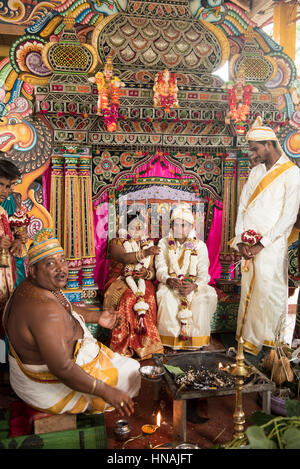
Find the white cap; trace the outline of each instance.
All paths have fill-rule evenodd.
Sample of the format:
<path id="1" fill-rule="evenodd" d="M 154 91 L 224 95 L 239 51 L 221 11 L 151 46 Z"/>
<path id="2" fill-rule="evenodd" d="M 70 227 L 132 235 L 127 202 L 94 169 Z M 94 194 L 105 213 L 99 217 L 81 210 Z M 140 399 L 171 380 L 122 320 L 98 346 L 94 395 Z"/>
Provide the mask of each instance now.
<path id="1" fill-rule="evenodd" d="M 283 150 L 278 140 L 274 131 L 270 127 L 262 125 L 262 120 L 260 116 L 258 116 L 253 124 L 251 128 L 248 132 L 246 136 L 247 141 L 254 141 L 258 142 L 263 141 L 269 141 L 271 140 L 276 142 L 276 147 L 277 151 L 281 154 L 283 153 Z"/>

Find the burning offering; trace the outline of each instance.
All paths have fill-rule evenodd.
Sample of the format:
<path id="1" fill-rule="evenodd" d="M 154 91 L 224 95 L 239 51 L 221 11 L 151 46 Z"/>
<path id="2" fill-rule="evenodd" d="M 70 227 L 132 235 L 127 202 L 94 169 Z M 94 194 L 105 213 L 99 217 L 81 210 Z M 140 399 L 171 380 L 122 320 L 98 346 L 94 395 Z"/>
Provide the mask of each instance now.
<path id="1" fill-rule="evenodd" d="M 170 365 L 164 365 L 169 372 L 174 375 L 174 380 L 177 386 L 183 389 L 183 388 L 200 390 L 219 389 L 234 388 L 235 384 L 235 380 L 234 377 L 223 371 L 217 368 L 213 370 L 209 369 L 202 365 L 200 365 L 197 367 L 189 366 L 186 371 L 185 371 L 178 367 L 168 366 Z"/>

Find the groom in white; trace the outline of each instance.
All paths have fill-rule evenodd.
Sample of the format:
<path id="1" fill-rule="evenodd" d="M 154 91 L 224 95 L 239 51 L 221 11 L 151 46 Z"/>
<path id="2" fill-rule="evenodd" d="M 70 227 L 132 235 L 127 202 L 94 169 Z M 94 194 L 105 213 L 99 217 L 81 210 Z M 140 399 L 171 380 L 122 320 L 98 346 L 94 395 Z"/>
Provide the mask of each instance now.
<path id="1" fill-rule="evenodd" d="M 175 350 L 180 349 L 196 349 L 210 343 L 211 318 L 217 307 L 217 295 L 215 289 L 208 285 L 210 278 L 208 273 L 209 263 L 208 253 L 205 243 L 197 239 L 194 228 L 194 217 L 192 212 L 186 204 L 181 204 L 174 209 L 171 216 L 171 229 L 169 235 L 159 241 L 158 245 L 160 252 L 155 258 L 156 277 L 159 282 L 157 293 L 158 317 L 158 329 L 163 345 L 170 347 Z"/>

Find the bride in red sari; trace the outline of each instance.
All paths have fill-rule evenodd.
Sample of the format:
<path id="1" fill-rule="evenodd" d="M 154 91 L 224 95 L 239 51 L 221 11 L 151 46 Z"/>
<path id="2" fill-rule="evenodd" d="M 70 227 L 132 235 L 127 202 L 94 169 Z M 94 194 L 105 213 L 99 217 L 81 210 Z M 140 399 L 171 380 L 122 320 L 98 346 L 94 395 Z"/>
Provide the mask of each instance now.
<path id="1" fill-rule="evenodd" d="M 152 241 L 145 236 L 145 220 L 141 215 L 127 216 L 128 227 L 126 232 L 123 231 L 119 238 L 112 239 L 109 246 L 109 257 L 108 274 L 104 289 L 104 300 L 103 309 L 109 309 L 118 310 L 120 317 L 120 325 L 112 331 L 110 346 L 112 350 L 128 357 L 135 355 L 141 359 L 149 358 L 154 353 L 163 353 L 163 348 L 156 325 L 157 315 L 155 289 L 152 281 L 155 275 L 153 264 L 153 256 L 159 253 L 159 248 L 153 245 Z"/>

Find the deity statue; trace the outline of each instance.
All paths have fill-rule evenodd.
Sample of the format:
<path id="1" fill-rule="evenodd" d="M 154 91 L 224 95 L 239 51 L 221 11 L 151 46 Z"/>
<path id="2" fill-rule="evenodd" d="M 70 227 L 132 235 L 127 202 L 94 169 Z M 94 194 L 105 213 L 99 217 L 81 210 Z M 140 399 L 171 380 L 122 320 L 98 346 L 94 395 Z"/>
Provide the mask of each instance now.
<path id="1" fill-rule="evenodd" d="M 246 120 L 250 110 L 251 96 L 252 91 L 256 92 L 259 90 L 249 83 L 247 85 L 246 83 L 243 69 L 240 69 L 234 81 L 228 82 L 224 87 L 228 93 L 229 101 L 229 109 L 226 114 L 225 118 L 225 122 L 227 125 L 230 124 L 230 120 L 234 121 L 236 128 L 238 134 L 243 134 L 245 129 L 244 124 Z"/>
<path id="2" fill-rule="evenodd" d="M 178 89 L 177 84 L 176 73 L 170 73 L 168 69 L 166 69 L 162 72 L 158 72 L 155 77 L 155 80 L 153 88 L 154 93 L 153 97 L 154 101 L 154 107 L 163 107 L 166 112 L 170 112 L 170 107 L 178 108 L 179 106 L 177 95 Z"/>
<path id="3" fill-rule="evenodd" d="M 90 82 L 96 83 L 98 92 L 97 111 L 97 115 L 103 115 L 106 128 L 109 132 L 114 132 L 117 127 L 117 122 L 119 106 L 120 105 L 119 100 L 120 88 L 124 86 L 124 84 L 118 77 L 113 75 L 113 66 L 111 57 L 108 58 L 104 67 L 103 72 L 97 72 L 95 77 L 88 78 Z"/>

